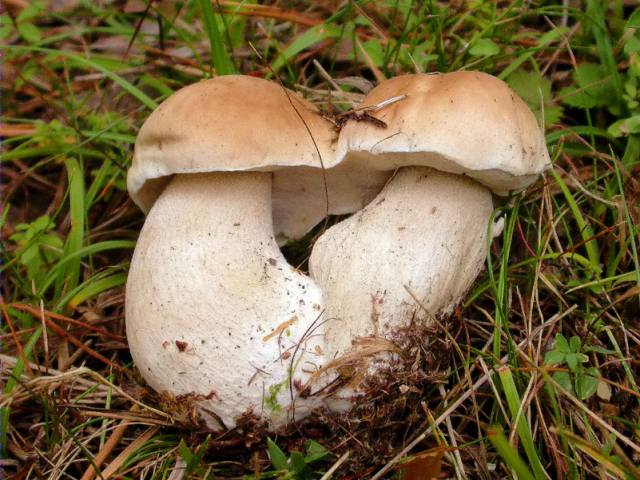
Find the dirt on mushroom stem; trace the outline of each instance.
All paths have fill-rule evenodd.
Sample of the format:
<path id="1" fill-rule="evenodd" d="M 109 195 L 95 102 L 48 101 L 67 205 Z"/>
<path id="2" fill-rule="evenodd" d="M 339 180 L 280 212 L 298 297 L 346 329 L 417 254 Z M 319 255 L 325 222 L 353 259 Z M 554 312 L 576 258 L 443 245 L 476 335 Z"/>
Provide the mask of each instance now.
<path id="1" fill-rule="evenodd" d="M 352 460 L 343 473 L 361 476 L 373 473 L 374 469 L 388 461 L 395 453 L 394 445 L 405 442 L 411 433 L 425 426 L 430 409 L 435 408 L 442 399 L 438 392 L 438 385 L 447 382 L 448 373 L 455 360 L 454 342 L 463 335 L 462 318 L 457 315 L 449 315 L 428 323 L 413 323 L 394 330 L 383 340 L 394 353 L 390 355 L 388 351 L 380 351 L 378 355 L 352 356 L 349 361 L 337 361 L 334 373 L 337 387 L 348 385 L 356 378 L 362 394 L 349 412 L 337 413 L 318 408 L 304 419 L 273 432 L 267 424 L 249 411 L 236 419 L 236 427 L 227 431 L 212 432 L 194 416 L 200 395 L 184 395 L 176 398 L 166 394 L 161 396 L 160 403 L 167 411 L 182 412 L 177 418 L 177 427 L 187 433 L 192 444 L 201 444 L 204 437 L 209 436 L 208 452 L 214 458 L 232 454 L 242 456 L 249 463 L 262 449 L 261 445 L 268 436 L 277 436 L 279 445 L 288 451 L 302 451 L 306 440 L 316 439 L 334 447 L 331 452 L 338 456 L 349 450 Z M 374 336 L 354 342 L 361 345 L 376 340 Z M 373 363 L 377 365 L 375 370 L 368 367 Z"/>
<path id="2" fill-rule="evenodd" d="M 351 474 L 361 476 L 373 473 L 376 467 L 385 463 L 394 455 L 394 445 L 406 442 L 411 433 L 426 425 L 430 409 L 434 407 L 442 400 L 438 392 L 438 385 L 447 382 L 448 373 L 455 360 L 453 342 L 464 332 L 460 317 L 453 315 L 439 318 L 434 322 L 411 323 L 392 331 L 384 340 L 393 350 L 366 357 L 351 356 L 349 361 L 342 362 L 337 358 L 335 373 L 337 387 L 351 384 L 355 379 L 362 394 L 348 413 L 339 414 L 318 410 L 296 425 L 289 427 L 290 435 L 283 438 L 292 442 L 291 448 L 295 448 L 298 434 L 302 433 L 308 437 L 318 436 L 330 444 L 337 446 L 334 453 L 338 456 L 348 450 L 352 452 L 351 461 L 347 468 Z M 363 340 L 372 340 L 376 337 L 369 337 L 355 343 L 366 344 Z"/>
<path id="3" fill-rule="evenodd" d="M 330 444 L 338 445 L 337 455 L 349 450 L 354 454 L 348 468 L 353 475 L 366 475 L 374 473 L 375 467 L 383 464 L 392 458 L 395 452 L 394 445 L 405 443 L 412 434 L 427 424 L 430 409 L 435 407 L 442 399 L 438 393 L 438 385 L 447 382 L 448 372 L 454 361 L 454 350 L 452 342 L 463 330 L 454 316 L 448 316 L 433 323 L 412 323 L 393 331 L 386 339 L 395 346 L 395 353 L 390 355 L 382 354 L 384 361 L 377 364 L 375 369 L 367 369 L 367 362 L 356 363 L 351 378 L 343 367 L 340 381 L 347 384 L 361 373 L 358 368 L 364 368 L 368 371 L 359 378 L 359 388 L 362 393 L 349 414 L 311 416 L 305 423 L 320 422 L 332 432 Z M 446 329 L 451 335 L 445 335 L 441 329 Z"/>

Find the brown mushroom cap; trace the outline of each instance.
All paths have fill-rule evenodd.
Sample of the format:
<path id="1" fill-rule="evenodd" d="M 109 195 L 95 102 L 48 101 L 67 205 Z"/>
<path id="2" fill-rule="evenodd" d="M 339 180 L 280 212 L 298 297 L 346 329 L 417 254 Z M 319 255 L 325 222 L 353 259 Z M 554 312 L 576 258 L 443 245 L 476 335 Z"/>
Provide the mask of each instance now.
<path id="1" fill-rule="evenodd" d="M 130 194 L 144 212 L 149 210 L 173 174 L 244 171 L 276 171 L 283 168 L 301 166 L 321 168 L 320 158 L 305 124 L 309 129 L 327 167 L 332 166 L 334 159 L 333 146 L 335 134 L 330 125 L 319 113 L 316 108 L 293 92 L 286 90 L 276 83 L 253 77 L 238 75 L 228 75 L 200 82 L 181 89 L 160 105 L 148 118 L 140 130 L 136 141 L 132 167 L 129 171 L 127 181 Z"/>
<path id="2" fill-rule="evenodd" d="M 479 72 L 461 71 L 447 74 L 420 74 L 399 76 L 381 83 L 364 98 L 363 106 L 374 106 L 397 96 L 406 95 L 403 99 L 383 107 L 372 115 L 386 123 L 388 128 L 381 128 L 370 122 L 350 122 L 342 129 L 338 150 L 338 158 L 344 158 L 347 162 L 366 163 L 371 169 L 390 170 L 404 166 L 424 166 L 451 173 L 468 175 L 500 195 L 525 188 L 551 165 L 544 137 L 531 110 L 504 82 L 490 75 Z"/>

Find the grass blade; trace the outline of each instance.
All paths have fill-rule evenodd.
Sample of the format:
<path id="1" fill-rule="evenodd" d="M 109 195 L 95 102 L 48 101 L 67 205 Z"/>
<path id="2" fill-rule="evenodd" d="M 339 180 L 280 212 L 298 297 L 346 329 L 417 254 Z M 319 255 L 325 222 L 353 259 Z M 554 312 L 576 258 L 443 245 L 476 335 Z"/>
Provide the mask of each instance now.
<path id="1" fill-rule="evenodd" d="M 504 80 L 511 74 L 516 71 L 519 67 L 531 58 L 542 49 L 561 38 L 569 30 L 565 28 L 556 28 L 541 36 L 537 46 L 526 51 L 513 61 L 509 63 L 508 67 L 503 70 L 497 77 Z"/>
<path id="2" fill-rule="evenodd" d="M 492 288 L 494 292 L 496 309 L 495 316 L 495 329 L 493 345 L 494 355 L 497 359 L 501 357 L 501 347 L 502 331 L 508 334 L 509 307 L 508 284 L 509 262 L 509 256 L 517 219 L 517 214 L 519 206 L 519 202 L 517 201 L 508 215 L 503 233 L 503 249 L 500 264 L 497 283 L 494 276 L 490 244 L 487 257 L 489 280 Z M 487 239 L 488 243 L 492 241 L 492 235 L 488 235 Z M 491 217 L 492 224 L 495 217 Z"/>
<path id="3" fill-rule="evenodd" d="M 327 39 L 333 39 L 341 37 L 341 30 L 332 24 L 324 23 L 311 28 L 299 36 L 290 43 L 272 63 L 272 69 L 276 72 L 289 62 L 293 57 L 305 49 L 315 44 Z"/>
<path id="4" fill-rule="evenodd" d="M 624 154 L 622 158 L 622 163 L 626 169 L 631 169 L 640 162 L 640 135 L 630 135 L 628 139 L 626 148 Z"/>
<path id="5" fill-rule="evenodd" d="M 585 20 L 591 29 L 602 64 L 611 78 L 613 85 L 615 98 L 618 103 L 622 99 L 623 91 L 622 79 L 621 79 L 613 52 L 611 40 L 602 2 L 598 0 L 587 0 L 587 6 Z"/>
<path id="6" fill-rule="evenodd" d="M 226 52 L 222 36 L 218 27 L 216 15 L 213 11 L 211 0 L 198 0 L 200 7 L 202 11 L 205 29 L 210 43 L 211 51 L 211 61 L 217 75 L 227 75 L 232 74 L 236 71 L 231 58 Z"/>
<path id="7" fill-rule="evenodd" d="M 61 309 L 65 307 L 69 309 L 73 309 L 86 300 L 95 296 L 103 292 L 126 284 L 127 273 L 119 273 L 103 277 L 96 276 L 88 280 L 65 296 L 58 304 L 56 308 Z"/>
<path id="8" fill-rule="evenodd" d="M 79 249 L 68 255 L 64 255 L 52 269 L 45 281 L 41 285 L 37 295 L 43 295 L 53 282 L 55 281 L 59 274 L 60 270 L 73 261 L 78 261 L 86 256 L 105 251 L 124 249 L 134 249 L 136 242 L 131 240 L 108 240 L 103 242 L 99 242 Z"/>
<path id="9" fill-rule="evenodd" d="M 497 370 L 504 392 L 510 412 L 512 416 L 512 420 L 517 422 L 515 427 L 530 464 L 533 469 L 536 479 L 542 480 L 546 478 L 545 472 L 536 450 L 531 431 L 522 411 L 522 402 L 512 375 L 511 371 L 508 366 L 503 366 Z"/>
<path id="10" fill-rule="evenodd" d="M 82 248 L 85 228 L 85 205 L 84 201 L 85 197 L 84 174 L 83 170 L 79 163 L 76 159 L 67 159 L 65 163 L 68 178 L 69 190 L 69 212 L 71 224 L 71 228 L 67 238 L 63 255 L 65 257 L 72 255 Z M 63 272 L 57 277 L 56 288 L 56 296 L 61 295 L 64 290 L 68 291 L 74 289 L 78 284 L 80 277 L 80 272 L 81 266 L 80 257 L 74 257 L 67 265 Z"/>
<path id="11" fill-rule="evenodd" d="M 500 456 L 511 469 L 514 470 L 519 480 L 537 480 L 533 475 L 517 452 L 509 443 L 502 430 L 499 426 L 494 426 L 489 428 L 488 437 Z"/>
<path id="12" fill-rule="evenodd" d="M 631 465 L 633 471 L 629 472 L 621 465 L 617 459 L 613 458 L 604 451 L 594 448 L 594 446 L 588 443 L 582 438 L 568 431 L 560 430 L 557 432 L 570 443 L 574 447 L 585 453 L 603 467 L 610 473 L 620 479 L 626 479 L 639 478 L 640 472 L 635 466 Z"/>
<path id="13" fill-rule="evenodd" d="M 85 67 L 88 67 L 101 72 L 108 78 L 116 83 L 150 109 L 153 110 L 159 105 L 157 103 L 128 81 L 112 71 L 89 59 L 83 57 L 72 52 L 38 47 L 5 45 L 5 49 L 23 50 L 42 53 L 64 57 L 69 59 Z"/>
<path id="14" fill-rule="evenodd" d="M 582 214 L 581 210 L 567 185 L 556 171 L 552 169 L 550 172 L 563 194 L 577 224 L 589 259 L 592 265 L 591 271 L 598 272 L 596 276 L 599 278 L 601 270 L 600 263 L 600 257 L 598 244 L 593 230 Z"/>

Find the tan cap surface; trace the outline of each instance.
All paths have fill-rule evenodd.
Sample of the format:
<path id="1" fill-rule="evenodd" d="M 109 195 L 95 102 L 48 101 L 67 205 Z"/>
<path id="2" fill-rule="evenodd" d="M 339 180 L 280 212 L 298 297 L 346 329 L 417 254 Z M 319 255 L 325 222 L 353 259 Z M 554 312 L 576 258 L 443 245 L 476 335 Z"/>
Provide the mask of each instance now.
<path id="1" fill-rule="evenodd" d="M 236 171 L 273 171 L 288 167 L 304 166 L 320 168 L 321 163 L 306 123 L 319 149 L 326 167 L 333 166 L 335 134 L 328 121 L 323 118 L 313 106 L 293 92 L 284 90 L 278 83 L 247 76 L 229 75 L 200 82 L 181 89 L 160 105 L 143 124 L 136 141 L 133 163 L 128 173 L 127 183 L 130 194 L 143 211 L 147 212 L 165 187 L 173 174 Z"/>
<path id="2" fill-rule="evenodd" d="M 340 134 L 337 158 L 343 158 L 349 163 L 366 162 L 370 169 L 386 170 L 406 166 L 426 166 L 450 173 L 465 174 L 484 184 L 499 195 L 525 188 L 551 165 L 543 134 L 529 108 L 503 81 L 485 73 L 461 71 L 447 74 L 420 74 L 399 76 L 383 82 L 365 97 L 362 106 L 373 106 L 400 95 L 407 97 L 388 105 L 371 114 L 386 123 L 386 129 L 365 121 L 349 121 Z"/>

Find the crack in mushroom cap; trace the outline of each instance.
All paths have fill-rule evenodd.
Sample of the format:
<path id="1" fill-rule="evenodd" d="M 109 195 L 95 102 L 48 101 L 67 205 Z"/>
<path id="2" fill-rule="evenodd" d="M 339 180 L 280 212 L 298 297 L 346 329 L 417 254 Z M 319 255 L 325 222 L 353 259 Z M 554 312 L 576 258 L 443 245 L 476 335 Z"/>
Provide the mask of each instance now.
<path id="1" fill-rule="evenodd" d="M 550 167 L 550 161 L 543 134 L 532 112 L 520 97 L 502 81 L 493 76 L 481 72 L 462 71 L 445 74 L 419 74 L 398 76 L 381 83 L 368 94 L 363 101 L 362 106 L 374 106 L 399 95 L 407 96 L 371 114 L 386 123 L 388 128 L 380 128 L 368 122 L 348 122 L 340 134 L 337 156 L 342 162 L 367 164 L 370 169 L 389 170 L 404 166 L 424 166 L 450 173 L 464 174 L 487 186 L 497 195 L 505 195 L 514 190 L 522 190 L 535 181 L 543 171 Z"/>
<path id="2" fill-rule="evenodd" d="M 174 174 L 243 171 L 274 171 L 273 212 L 275 235 L 281 242 L 301 237 L 326 216 L 327 210 L 324 183 L 326 177 L 330 203 L 329 213 L 349 213 L 363 207 L 380 189 L 387 177 L 383 174 L 369 171 L 364 177 L 358 169 L 344 166 L 323 175 L 321 170 L 322 164 L 328 169 L 335 165 L 336 134 L 332 126 L 314 106 L 295 93 L 274 82 L 242 75 L 231 75 L 218 77 L 188 86 L 176 92 L 159 106 L 144 123 L 136 140 L 133 162 L 127 177 L 128 190 L 135 203 L 147 213 Z"/>

